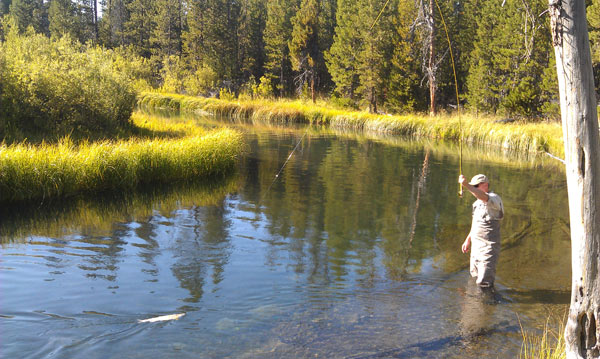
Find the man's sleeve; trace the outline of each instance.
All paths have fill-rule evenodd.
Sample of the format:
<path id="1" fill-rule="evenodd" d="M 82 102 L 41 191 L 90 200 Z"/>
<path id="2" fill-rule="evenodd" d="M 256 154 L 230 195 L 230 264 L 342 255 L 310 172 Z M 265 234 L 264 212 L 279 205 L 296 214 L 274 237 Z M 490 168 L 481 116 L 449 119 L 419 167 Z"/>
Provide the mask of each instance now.
<path id="1" fill-rule="evenodd" d="M 487 211 L 493 213 L 493 217 L 496 217 L 496 219 L 502 219 L 504 215 L 504 211 L 503 204 L 501 198 L 497 194 L 493 193 L 488 193 L 488 200 L 487 205 L 489 210 L 490 209 L 493 211 Z"/>

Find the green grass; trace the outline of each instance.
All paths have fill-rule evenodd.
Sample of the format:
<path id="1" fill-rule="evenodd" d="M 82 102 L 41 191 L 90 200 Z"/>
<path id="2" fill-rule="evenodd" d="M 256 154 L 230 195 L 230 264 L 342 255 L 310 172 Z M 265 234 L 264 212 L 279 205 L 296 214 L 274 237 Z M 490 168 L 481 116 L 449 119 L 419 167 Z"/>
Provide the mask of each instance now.
<path id="1" fill-rule="evenodd" d="M 232 118 L 238 120 L 277 123 L 301 123 L 320 124 L 342 129 L 350 129 L 407 136 L 417 138 L 426 138 L 458 141 L 462 130 L 463 142 L 492 145 L 519 151 L 546 151 L 563 158 L 562 130 L 559 123 L 534 123 L 520 122 L 504 124 L 496 121 L 500 118 L 488 117 L 475 117 L 466 113 L 459 117 L 455 115 L 441 115 L 433 117 L 418 114 L 404 115 L 387 115 L 371 114 L 367 112 L 335 108 L 321 102 L 314 104 L 296 100 L 256 100 L 234 101 L 147 92 L 140 95 L 137 102 L 142 106 L 157 108 L 166 108 L 191 113 L 208 113 Z"/>
<path id="2" fill-rule="evenodd" d="M 117 141 L 80 142 L 76 144 L 68 138 L 53 144 L 43 143 L 36 145 L 25 143 L 6 145 L 0 145 L 0 201 L 7 202 L 37 200 L 59 197 L 67 197 L 77 194 L 119 189 L 131 189 L 141 184 L 154 183 L 169 183 L 173 181 L 199 179 L 223 175 L 233 169 L 237 158 L 243 149 L 243 141 L 240 133 L 230 129 L 221 129 L 206 131 L 190 124 L 178 123 L 169 124 L 165 121 L 137 114 L 133 119 L 143 136 Z"/>

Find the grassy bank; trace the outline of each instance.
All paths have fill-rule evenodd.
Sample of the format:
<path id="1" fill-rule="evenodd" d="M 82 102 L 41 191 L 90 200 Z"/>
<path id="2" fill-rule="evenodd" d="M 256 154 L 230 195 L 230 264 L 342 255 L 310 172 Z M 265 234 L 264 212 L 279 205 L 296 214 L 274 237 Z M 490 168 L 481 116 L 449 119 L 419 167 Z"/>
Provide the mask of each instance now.
<path id="1" fill-rule="evenodd" d="M 220 129 L 207 131 L 189 124 L 173 124 L 151 117 L 135 114 L 133 119 L 138 128 L 139 135 L 125 140 L 75 143 L 67 138 L 55 144 L 46 144 L 34 145 L 25 143 L 0 146 L 0 200 L 6 202 L 36 200 L 116 189 L 131 189 L 141 184 L 154 183 L 168 183 L 180 180 L 191 180 L 222 175 L 232 170 L 243 145 L 241 134 L 229 129 Z"/>
<path id="2" fill-rule="evenodd" d="M 499 118 L 483 117 L 475 117 L 471 115 L 462 115 L 459 122 L 458 116 L 442 115 L 433 117 L 420 115 L 380 115 L 363 112 L 333 108 L 324 103 L 314 105 L 306 102 L 285 100 L 275 101 L 264 100 L 232 101 L 171 94 L 143 93 L 138 100 L 139 105 L 154 108 L 165 108 L 193 113 L 207 113 L 229 117 L 240 120 L 257 120 L 275 123 L 288 123 L 292 122 L 328 125 L 337 128 L 362 130 L 416 137 L 458 141 L 461 127 L 464 142 L 494 145 L 519 151 L 547 151 L 562 158 L 564 152 L 560 123 L 498 123 Z"/>

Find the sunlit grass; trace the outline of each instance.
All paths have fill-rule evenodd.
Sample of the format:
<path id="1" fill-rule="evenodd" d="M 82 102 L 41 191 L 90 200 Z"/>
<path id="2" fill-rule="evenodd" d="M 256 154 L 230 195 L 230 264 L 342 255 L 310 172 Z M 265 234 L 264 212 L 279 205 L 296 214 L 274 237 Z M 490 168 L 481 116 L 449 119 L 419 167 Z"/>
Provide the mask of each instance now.
<path id="1" fill-rule="evenodd" d="M 462 140 L 467 142 L 493 145 L 520 151 L 546 151 L 562 157 L 564 152 L 561 126 L 557 123 L 528 123 L 524 122 L 500 123 L 496 117 L 477 117 L 467 114 L 461 116 L 451 115 L 428 116 L 419 114 L 399 115 L 389 115 L 371 114 L 367 112 L 335 108 L 322 101 L 314 104 L 297 100 L 255 100 L 233 101 L 168 94 L 152 93 L 143 93 L 138 100 L 141 106 L 168 108 L 184 112 L 199 113 L 206 112 L 242 120 L 259 120 L 275 123 L 301 122 L 315 124 L 323 124 L 338 128 L 345 128 L 418 137 L 459 141 L 462 128 Z"/>
<path id="2" fill-rule="evenodd" d="M 147 137 L 134 137 L 126 140 L 89 142 L 85 141 L 75 143 L 67 137 L 56 143 L 42 143 L 37 145 L 26 143 L 0 145 L 0 201 L 20 201 L 70 196 L 76 194 L 118 189 L 131 189 L 141 184 L 152 183 L 169 183 L 173 181 L 195 179 L 223 175 L 233 169 L 236 159 L 242 151 L 243 141 L 240 133 L 230 129 L 220 129 L 207 131 L 191 124 L 179 123 L 170 124 L 152 117 L 136 115 L 133 120 Z"/>
<path id="3" fill-rule="evenodd" d="M 559 323 L 558 327 L 552 326 L 550 318 L 548 318 L 545 323 L 544 327 L 541 334 L 537 334 L 525 331 L 521 325 L 521 331 L 523 340 L 519 357 L 521 359 L 566 359 L 566 349 L 563 334 L 565 327 L 564 320 Z"/>

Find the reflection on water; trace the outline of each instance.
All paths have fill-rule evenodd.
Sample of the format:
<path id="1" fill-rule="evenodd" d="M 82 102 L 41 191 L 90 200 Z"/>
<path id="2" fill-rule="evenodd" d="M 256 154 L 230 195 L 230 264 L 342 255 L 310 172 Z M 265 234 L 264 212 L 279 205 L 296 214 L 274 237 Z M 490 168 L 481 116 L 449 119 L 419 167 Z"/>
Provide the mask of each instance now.
<path id="1" fill-rule="evenodd" d="M 467 149 L 463 165 L 464 174 L 486 173 L 505 202 L 507 213 L 502 225 L 503 241 L 495 293 L 481 293 L 468 274 L 468 258 L 459 248 L 469 229 L 471 198 L 458 199 L 456 148 L 389 138 L 371 138 L 349 134 L 338 136 L 312 129 L 291 130 L 261 127 L 245 128 L 250 151 L 240 163 L 238 174 L 221 184 L 168 186 L 134 193 L 11 209 L 1 215 L 0 322 L 2 337 L 0 352 L 8 357 L 53 358 L 80 357 L 276 358 L 289 357 L 366 358 L 446 358 L 513 357 L 519 352 L 521 337 L 517 315 L 526 328 L 542 327 L 549 312 L 562 310 L 568 301 L 570 275 L 565 173 L 532 160 Z M 188 313 L 178 321 L 138 324 L 138 319 L 181 312 Z M 304 133 L 305 137 L 278 179 L 274 177 Z"/>

